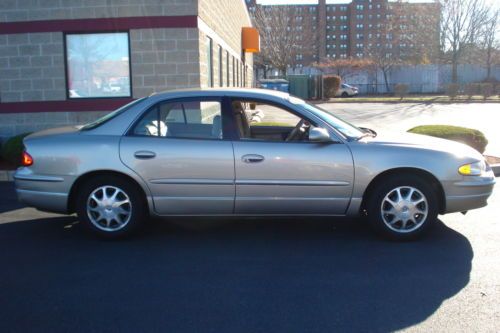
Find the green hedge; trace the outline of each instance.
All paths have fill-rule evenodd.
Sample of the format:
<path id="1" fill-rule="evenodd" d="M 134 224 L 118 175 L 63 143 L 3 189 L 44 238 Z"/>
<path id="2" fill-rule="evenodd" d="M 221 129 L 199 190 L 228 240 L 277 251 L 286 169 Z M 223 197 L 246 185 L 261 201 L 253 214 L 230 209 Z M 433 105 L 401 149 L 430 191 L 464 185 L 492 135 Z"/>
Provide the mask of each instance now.
<path id="1" fill-rule="evenodd" d="M 15 166 L 19 166 L 21 162 L 22 153 L 24 148 L 23 143 L 23 138 L 32 133 L 25 133 L 10 138 L 3 143 L 1 155 L 3 159 L 15 165 Z"/>
<path id="2" fill-rule="evenodd" d="M 483 154 L 488 143 L 488 141 L 482 132 L 478 130 L 461 127 L 444 125 L 427 125 L 425 126 L 419 126 L 411 129 L 407 132 L 418 134 L 421 134 L 460 142 L 470 146 L 478 151 Z"/>

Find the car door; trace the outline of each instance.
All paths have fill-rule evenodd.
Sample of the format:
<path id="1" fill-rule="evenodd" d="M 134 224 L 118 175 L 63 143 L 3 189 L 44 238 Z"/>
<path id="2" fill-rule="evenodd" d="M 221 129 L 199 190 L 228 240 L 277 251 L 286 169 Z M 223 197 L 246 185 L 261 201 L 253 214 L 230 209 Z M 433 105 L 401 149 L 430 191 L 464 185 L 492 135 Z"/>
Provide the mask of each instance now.
<path id="1" fill-rule="evenodd" d="M 234 197 L 234 155 L 231 141 L 224 140 L 222 130 L 222 104 L 220 98 L 206 98 L 168 100 L 157 104 L 147 110 L 122 139 L 120 146 L 120 155 L 123 162 L 140 176 L 148 185 L 152 193 L 155 211 L 162 215 L 229 214 L 233 213 Z"/>
<path id="2" fill-rule="evenodd" d="M 235 158 L 236 183 L 235 214 L 295 214 L 344 215 L 350 202 L 354 178 L 353 161 L 350 151 L 347 146 L 339 141 L 317 143 L 306 140 L 298 141 L 285 141 L 286 138 L 272 140 L 253 135 L 252 127 L 275 126 L 277 131 L 282 132 L 287 122 L 292 125 L 304 118 L 298 117 L 294 120 L 288 115 L 291 110 L 261 101 L 257 101 L 264 110 L 265 117 L 261 123 L 249 124 L 249 128 L 245 128 L 245 120 L 237 120 L 241 113 L 241 105 L 250 103 L 240 103 L 233 99 L 232 103 L 235 123 L 239 139 L 233 142 Z M 283 116 L 272 116 L 273 112 L 285 112 Z"/>

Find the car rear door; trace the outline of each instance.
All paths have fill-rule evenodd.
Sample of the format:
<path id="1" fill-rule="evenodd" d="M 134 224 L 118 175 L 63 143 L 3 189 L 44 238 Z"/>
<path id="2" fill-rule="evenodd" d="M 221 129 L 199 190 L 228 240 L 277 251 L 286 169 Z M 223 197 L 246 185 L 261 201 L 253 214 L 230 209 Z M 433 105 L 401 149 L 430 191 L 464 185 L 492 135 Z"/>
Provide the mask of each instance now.
<path id="1" fill-rule="evenodd" d="M 120 155 L 123 162 L 140 176 L 148 185 L 152 193 L 155 211 L 162 215 L 232 214 L 234 202 L 234 155 L 231 141 L 224 140 L 222 130 L 222 103 L 220 98 L 207 97 L 207 98 L 182 99 L 162 102 L 152 107 L 140 118 L 127 135 L 122 138 L 120 146 Z"/>

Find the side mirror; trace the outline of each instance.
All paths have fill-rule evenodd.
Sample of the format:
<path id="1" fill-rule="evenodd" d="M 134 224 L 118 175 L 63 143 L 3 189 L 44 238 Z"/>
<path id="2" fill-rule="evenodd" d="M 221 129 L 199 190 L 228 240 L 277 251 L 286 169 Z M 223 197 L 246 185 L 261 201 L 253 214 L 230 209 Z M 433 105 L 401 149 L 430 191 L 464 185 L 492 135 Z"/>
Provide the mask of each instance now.
<path id="1" fill-rule="evenodd" d="M 330 135 L 326 129 L 317 127 L 311 127 L 309 130 L 309 141 L 314 142 L 331 142 L 333 141 Z"/>
<path id="2" fill-rule="evenodd" d="M 363 127 L 358 127 L 362 130 L 367 133 L 373 134 L 373 135 L 377 136 L 377 132 L 369 128 Z"/>

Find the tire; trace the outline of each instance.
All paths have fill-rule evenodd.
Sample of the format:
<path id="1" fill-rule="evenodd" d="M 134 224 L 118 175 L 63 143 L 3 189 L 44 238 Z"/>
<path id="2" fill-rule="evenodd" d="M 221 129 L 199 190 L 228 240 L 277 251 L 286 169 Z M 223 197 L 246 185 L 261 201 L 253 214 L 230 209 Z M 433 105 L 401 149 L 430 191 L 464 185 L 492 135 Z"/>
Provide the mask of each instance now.
<path id="1" fill-rule="evenodd" d="M 346 98 L 350 96 L 349 95 L 347 92 L 343 92 L 341 95 L 342 98 Z"/>
<path id="2" fill-rule="evenodd" d="M 140 228 L 147 215 L 147 205 L 142 193 L 134 184 L 120 177 L 106 175 L 108 176 L 98 176 L 89 180 L 79 189 L 79 193 L 77 197 L 76 209 L 79 219 L 86 228 L 97 235 L 107 238 L 120 238 L 131 235 Z"/>
<path id="3" fill-rule="evenodd" d="M 368 215 L 368 220 L 371 225 L 380 235 L 391 240 L 403 241 L 416 239 L 427 233 L 434 224 L 437 219 L 438 213 L 438 198 L 436 193 L 432 186 L 422 178 L 414 175 L 399 175 L 384 179 L 383 181 L 378 183 L 368 199 L 366 207 Z"/>

